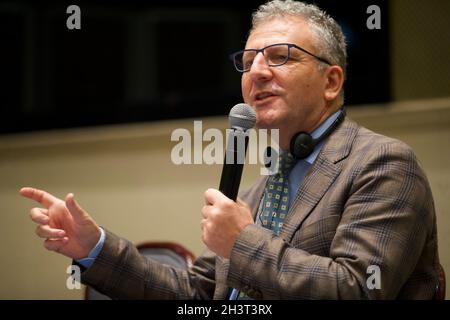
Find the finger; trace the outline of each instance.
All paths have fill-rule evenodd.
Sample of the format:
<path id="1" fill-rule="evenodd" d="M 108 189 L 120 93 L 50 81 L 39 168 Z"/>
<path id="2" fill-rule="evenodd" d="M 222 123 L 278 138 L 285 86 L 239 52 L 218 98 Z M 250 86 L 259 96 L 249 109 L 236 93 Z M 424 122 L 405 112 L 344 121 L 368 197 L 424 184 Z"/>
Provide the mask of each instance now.
<path id="1" fill-rule="evenodd" d="M 39 224 L 40 224 L 44 225 L 49 223 L 50 220 L 48 216 L 48 210 L 40 208 L 32 208 L 30 211 L 30 216 L 32 220 L 33 221 Z"/>
<path id="2" fill-rule="evenodd" d="M 59 199 L 47 192 L 34 188 L 29 187 L 25 187 L 20 190 L 20 194 L 23 196 L 36 201 L 48 208 L 49 207 L 53 204 L 61 200 Z"/>
<path id="3" fill-rule="evenodd" d="M 66 234 L 64 230 L 52 228 L 48 225 L 38 225 L 36 229 L 36 233 L 39 237 L 43 238 L 58 239 L 62 238 L 66 236 Z"/>
<path id="4" fill-rule="evenodd" d="M 200 223 L 201 230 L 203 231 L 204 230 L 205 222 L 206 224 L 206 219 L 202 219 Z"/>
<path id="5" fill-rule="evenodd" d="M 87 214 L 75 200 L 74 195 L 73 193 L 69 193 L 66 197 L 65 202 L 66 202 L 66 206 L 73 217 L 74 219 L 79 221 L 82 219 L 86 218 Z"/>
<path id="6" fill-rule="evenodd" d="M 206 219 L 207 219 L 208 215 L 208 211 L 210 206 L 208 205 L 206 205 L 202 208 L 201 213 L 203 218 Z"/>
<path id="7" fill-rule="evenodd" d="M 67 244 L 67 243 L 69 239 L 66 237 L 65 237 L 61 239 L 48 239 L 44 241 L 44 247 L 48 250 L 52 251 L 59 252 L 62 247 Z"/>
<path id="8" fill-rule="evenodd" d="M 211 189 L 207 189 L 204 193 L 205 206 L 212 205 L 212 200 L 211 196 L 212 197 L 209 191 Z"/>
<path id="9" fill-rule="evenodd" d="M 205 204 L 208 205 L 213 205 L 217 202 L 224 199 L 228 199 L 223 193 L 216 189 L 210 188 L 206 190 L 204 194 L 205 200 Z"/>

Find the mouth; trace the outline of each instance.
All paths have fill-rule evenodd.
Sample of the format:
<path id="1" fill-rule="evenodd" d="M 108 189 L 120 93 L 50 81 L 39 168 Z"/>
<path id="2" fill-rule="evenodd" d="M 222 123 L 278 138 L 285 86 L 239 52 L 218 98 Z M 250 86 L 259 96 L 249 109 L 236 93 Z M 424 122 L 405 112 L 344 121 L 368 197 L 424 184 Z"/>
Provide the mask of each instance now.
<path id="1" fill-rule="evenodd" d="M 260 92 L 254 95 L 254 102 L 258 104 L 263 103 L 267 101 L 272 98 L 276 97 L 276 95 L 274 93 L 270 92 Z"/>

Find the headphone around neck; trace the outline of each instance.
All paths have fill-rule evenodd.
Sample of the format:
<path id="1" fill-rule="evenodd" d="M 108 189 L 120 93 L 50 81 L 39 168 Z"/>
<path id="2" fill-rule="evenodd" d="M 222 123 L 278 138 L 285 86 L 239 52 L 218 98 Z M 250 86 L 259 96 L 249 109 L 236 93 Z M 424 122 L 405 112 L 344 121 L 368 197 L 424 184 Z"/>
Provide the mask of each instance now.
<path id="1" fill-rule="evenodd" d="M 342 108 L 339 112 L 338 116 L 328 129 L 322 134 L 318 138 L 314 139 L 309 133 L 305 132 L 299 132 L 294 135 L 291 139 L 290 144 L 290 153 L 297 159 L 303 159 L 309 156 L 317 145 L 331 134 L 338 126 L 344 119 L 346 115 L 345 110 Z"/>

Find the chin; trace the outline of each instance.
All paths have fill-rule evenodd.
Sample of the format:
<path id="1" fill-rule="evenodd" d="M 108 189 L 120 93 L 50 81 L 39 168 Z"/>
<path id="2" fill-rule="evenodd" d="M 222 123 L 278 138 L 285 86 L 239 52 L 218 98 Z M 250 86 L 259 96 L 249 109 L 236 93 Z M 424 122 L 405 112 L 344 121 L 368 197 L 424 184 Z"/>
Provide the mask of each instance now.
<path id="1" fill-rule="evenodd" d="M 281 115 L 277 112 L 273 110 L 260 110 L 256 109 L 257 119 L 257 120 L 256 124 L 257 128 L 266 129 L 279 129 L 280 127 L 280 117 Z"/>
<path id="2" fill-rule="evenodd" d="M 257 117 L 256 127 L 259 129 L 278 129 L 281 127 L 275 123 L 274 120 L 268 119 L 261 119 Z"/>

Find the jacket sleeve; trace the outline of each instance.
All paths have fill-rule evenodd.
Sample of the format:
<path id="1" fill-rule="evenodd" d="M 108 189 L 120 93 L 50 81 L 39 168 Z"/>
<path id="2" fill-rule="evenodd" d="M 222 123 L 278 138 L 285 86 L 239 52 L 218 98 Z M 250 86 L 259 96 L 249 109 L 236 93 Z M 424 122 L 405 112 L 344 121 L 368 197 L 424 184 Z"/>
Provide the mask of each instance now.
<path id="1" fill-rule="evenodd" d="M 195 261 L 194 265 L 188 269 L 179 269 L 153 261 L 141 255 L 132 243 L 106 230 L 105 244 L 94 262 L 88 269 L 82 268 L 81 283 L 91 286 L 100 292 L 107 295 L 113 299 L 212 299 L 215 285 L 215 275 L 214 271 L 215 255 L 208 250 Z"/>

